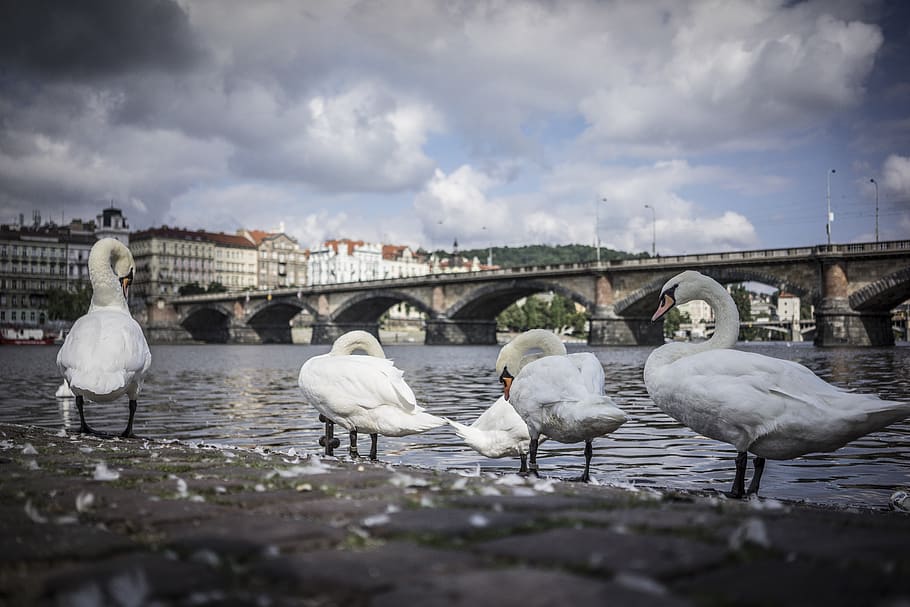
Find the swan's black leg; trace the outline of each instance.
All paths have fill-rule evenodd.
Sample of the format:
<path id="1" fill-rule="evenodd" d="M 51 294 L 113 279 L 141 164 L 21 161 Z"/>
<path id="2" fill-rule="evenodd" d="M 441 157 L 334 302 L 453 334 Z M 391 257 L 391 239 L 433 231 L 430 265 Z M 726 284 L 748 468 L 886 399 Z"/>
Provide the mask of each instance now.
<path id="1" fill-rule="evenodd" d="M 93 429 L 89 427 L 85 420 L 84 413 L 84 397 L 80 395 L 75 396 L 75 401 L 80 417 L 80 432 L 88 434 L 97 434 Z"/>
<path id="2" fill-rule="evenodd" d="M 527 457 L 527 453 L 520 453 L 520 467 L 519 474 L 528 474 Z"/>
<path id="3" fill-rule="evenodd" d="M 527 473 L 539 477 L 537 458 L 537 453 L 539 442 L 539 438 L 532 438 L 530 442 L 529 460 Z"/>
<path id="4" fill-rule="evenodd" d="M 134 417 L 137 407 L 137 401 L 134 399 L 129 399 L 129 415 L 127 427 L 121 435 L 122 437 L 127 438 L 135 438 L 132 429 Z"/>
<path id="5" fill-rule="evenodd" d="M 589 470 L 593 452 L 592 441 L 586 439 L 584 451 L 585 459 L 585 466 L 583 474 L 579 477 L 571 479 L 572 481 L 585 482 L 589 482 L 590 480 Z"/>
<path id="6" fill-rule="evenodd" d="M 375 461 L 377 458 L 377 453 L 378 433 L 370 433 L 371 443 L 371 448 L 370 450 L 369 459 Z"/>
<path id="7" fill-rule="evenodd" d="M 349 432 L 350 445 L 349 450 L 349 454 L 351 458 L 359 458 L 359 453 L 357 448 L 358 434 L 356 429 L 354 429 Z"/>
<path id="8" fill-rule="evenodd" d="M 745 476 L 747 461 L 747 452 L 738 452 L 735 460 L 736 464 L 736 473 L 732 488 L 728 496 L 734 498 L 738 499 L 743 497 L 745 493 Z"/>
<path id="9" fill-rule="evenodd" d="M 754 473 L 747 492 L 749 495 L 758 493 L 761 479 L 765 464 L 765 457 L 754 456 Z"/>
<path id="10" fill-rule="evenodd" d="M 330 420 L 320 413 L 319 421 L 325 423 L 325 435 L 320 438 L 319 444 L 325 448 L 325 455 L 330 456 L 334 455 L 334 449 L 340 445 L 340 440 L 334 437 L 334 422 Z"/>

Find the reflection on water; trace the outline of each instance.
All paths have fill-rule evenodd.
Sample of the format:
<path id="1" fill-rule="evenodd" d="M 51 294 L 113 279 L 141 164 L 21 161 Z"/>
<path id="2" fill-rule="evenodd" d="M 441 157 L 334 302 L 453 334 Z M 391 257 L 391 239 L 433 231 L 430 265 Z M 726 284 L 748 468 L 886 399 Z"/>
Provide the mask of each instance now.
<path id="1" fill-rule="evenodd" d="M 301 364 L 309 357 L 328 351 L 328 346 L 152 346 L 153 364 L 140 399 L 134 429 L 141 436 L 317 451 L 322 429 L 313 410 L 300 403 L 296 379 Z M 592 474 L 599 482 L 727 490 L 733 478 L 733 447 L 700 437 L 660 412 L 648 398 L 641 375 L 651 347 L 594 349 L 605 366 L 607 389 L 631 420 L 611 436 L 596 440 Z M 762 495 L 827 503 L 885 505 L 893 489 L 910 485 L 910 421 L 905 421 L 858 440 L 832 454 L 812 455 L 786 462 L 768 462 L 762 484 Z M 387 345 L 386 352 L 402 368 L 420 403 L 436 414 L 469 423 L 495 401 L 501 390 L 493 369 L 498 347 L 436 347 Z M 55 365 L 56 347 L 2 346 L 0 352 L 0 420 L 76 431 L 79 419 L 72 400 L 53 398 L 61 380 Z M 892 400 L 905 400 L 910 394 L 910 348 L 905 344 L 896 348 L 820 350 L 808 344 L 755 344 L 739 347 L 803 363 L 829 382 L 858 391 L 873 392 Z M 467 448 L 447 426 L 407 438 L 379 438 L 381 460 L 433 467 L 467 469 L 479 465 L 490 471 L 515 471 L 518 461 L 487 459 Z M 582 446 L 547 442 L 541 448 L 540 463 L 543 474 L 566 478 L 580 474 L 583 465 Z M 120 432 L 128 416 L 126 399 L 118 403 L 86 405 L 88 421 L 95 427 Z M 347 441 L 343 435 L 341 453 L 346 453 Z M 570 345 L 571 352 L 588 348 Z"/>

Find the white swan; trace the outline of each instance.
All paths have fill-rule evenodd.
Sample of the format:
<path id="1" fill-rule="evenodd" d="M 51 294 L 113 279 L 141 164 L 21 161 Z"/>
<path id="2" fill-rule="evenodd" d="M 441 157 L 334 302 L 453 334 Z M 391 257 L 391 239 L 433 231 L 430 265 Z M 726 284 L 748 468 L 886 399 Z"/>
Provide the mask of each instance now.
<path id="1" fill-rule="evenodd" d="M 75 396 L 69 387 L 69 386 L 65 379 L 57 389 L 55 393 L 55 397 L 64 399 L 73 398 Z"/>
<path id="2" fill-rule="evenodd" d="M 351 443 L 349 451 L 352 457 L 357 457 L 357 431 L 370 433 L 371 439 L 370 459 L 376 459 L 378 434 L 399 437 L 422 432 L 445 424 L 443 419 L 425 412 L 424 408 L 417 405 L 414 394 L 403 378 L 403 372 L 387 359 L 377 339 L 366 331 L 352 331 L 338 337 L 329 353 L 311 358 L 302 365 L 298 379 L 304 400 L 320 412 L 320 420 L 326 423 L 326 435 L 323 441 L 327 454 L 331 455 L 338 442 L 332 435 L 332 424 L 337 423 L 349 431 Z M 356 350 L 363 350 L 368 356 L 352 355 Z"/>
<path id="3" fill-rule="evenodd" d="M 585 442 L 585 466 L 583 474 L 577 480 L 585 482 L 590 480 L 589 468 L 593 451 L 592 442 L 594 438 L 611 433 L 627 421 L 627 417 L 604 392 L 604 371 L 598 359 L 591 353 L 564 354 L 565 350 L 558 338 L 549 331 L 538 329 L 520 334 L 502 349 L 496 363 L 496 369 L 504 388 L 504 395 L 527 425 L 530 437 L 528 469 L 537 475 L 536 457 L 541 435 L 563 443 Z M 534 347 L 547 351 L 562 350 L 563 354 L 547 355 L 523 364 L 522 358 Z M 520 369 L 514 376 L 512 369 Z"/>
<path id="4" fill-rule="evenodd" d="M 129 421 L 121 436 L 132 437 L 132 425 L 144 376 L 151 364 L 151 354 L 141 328 L 131 316 L 127 304 L 128 289 L 134 275 L 135 264 L 129 249 L 115 238 L 104 238 L 95 243 L 91 250 L 88 263 L 93 292 L 91 304 L 87 313 L 75 322 L 57 355 L 57 366 L 76 398 L 76 403 L 80 416 L 80 432 L 99 434 L 86 424 L 83 409 L 84 399 L 100 402 L 112 401 L 126 394 L 129 399 Z"/>
<path id="5" fill-rule="evenodd" d="M 736 342 L 739 330 L 738 311 L 729 293 L 714 280 L 694 271 L 685 271 L 666 282 L 661 292 L 659 306 L 652 319 L 657 320 L 675 305 L 702 299 L 714 309 L 717 330 L 709 341 L 693 344 L 669 343 L 652 352 L 645 365 L 644 380 L 650 396 L 660 409 L 699 434 L 731 444 L 737 449 L 736 474 L 730 496 L 735 497 L 758 492 L 765 459 L 789 459 L 813 452 L 830 452 L 859 437 L 910 416 L 910 404 L 881 400 L 877 396 L 852 393 L 828 384 L 798 363 L 730 349 Z M 747 492 L 745 486 L 747 452 L 754 453 L 755 472 Z"/>
<path id="6" fill-rule="evenodd" d="M 489 458 L 498 458 L 519 456 L 521 463 L 520 472 L 527 472 L 527 455 L 531 439 L 527 425 L 504 396 L 501 396 L 469 426 L 447 418 L 444 418 L 453 428 L 458 436 L 464 440 L 472 449 Z"/>

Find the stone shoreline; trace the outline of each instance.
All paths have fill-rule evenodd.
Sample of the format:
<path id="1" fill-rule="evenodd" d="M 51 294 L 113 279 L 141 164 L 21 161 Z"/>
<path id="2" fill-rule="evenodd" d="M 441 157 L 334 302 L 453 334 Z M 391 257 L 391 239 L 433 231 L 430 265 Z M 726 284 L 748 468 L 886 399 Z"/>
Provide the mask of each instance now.
<path id="1" fill-rule="evenodd" d="M 488 474 L 469 476 L 443 471 L 283 452 L 198 446 L 166 441 L 105 439 L 0 423 L 0 603 L 10 605 L 308 605 L 319 606 L 486 605 L 531 607 L 539 605 L 873 605 L 910 606 L 910 515 L 902 512 L 826 508 L 765 498 L 739 501 L 698 493 L 581 485 L 555 480 Z"/>

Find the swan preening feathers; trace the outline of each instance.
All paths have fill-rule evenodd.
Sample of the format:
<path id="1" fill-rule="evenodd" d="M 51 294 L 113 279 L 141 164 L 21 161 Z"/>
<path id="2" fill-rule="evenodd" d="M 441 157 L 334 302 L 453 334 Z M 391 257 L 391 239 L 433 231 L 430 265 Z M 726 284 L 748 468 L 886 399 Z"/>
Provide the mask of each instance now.
<path id="1" fill-rule="evenodd" d="M 358 432 L 369 432 L 372 441 L 370 459 L 376 459 L 376 444 L 378 435 L 400 437 L 425 431 L 445 424 L 445 420 L 425 412 L 424 408 L 418 405 L 413 392 L 403 378 L 403 372 L 387 359 L 377 339 L 366 331 L 351 331 L 338 337 L 329 353 L 311 358 L 302 365 L 298 378 L 304 401 L 314 407 L 320 414 L 327 427 L 325 443 L 327 455 L 336 445 L 331 434 L 332 424 L 336 423 L 349 431 L 351 440 L 350 453 L 352 457 L 358 456 L 356 443 Z M 366 356 L 352 354 L 359 350 L 365 351 Z"/>
<path id="2" fill-rule="evenodd" d="M 594 438 L 611 433 L 627 421 L 627 417 L 604 392 L 604 370 L 598 359 L 591 353 L 566 354 L 565 348 L 557 336 L 547 330 L 535 329 L 518 335 L 502 349 L 496 363 L 496 370 L 503 384 L 503 394 L 527 425 L 530 437 L 528 469 L 533 473 L 537 473 L 536 455 L 541 435 L 562 443 L 585 442 L 585 466 L 583 474 L 577 480 L 588 481 L 590 477 L 590 463 L 593 452 L 592 442 Z M 533 349 L 540 349 L 543 356 L 538 357 L 533 354 Z"/>
<path id="3" fill-rule="evenodd" d="M 833 451 L 853 440 L 910 416 L 910 404 L 883 400 L 873 395 L 852 393 L 829 384 L 798 363 L 731 349 L 736 342 L 739 330 L 738 312 L 731 296 L 718 282 L 695 271 L 686 271 L 672 278 L 664 284 L 653 320 L 660 318 L 675 305 L 702 299 L 714 308 L 716 332 L 708 341 L 694 344 L 669 343 L 653 351 L 645 365 L 644 380 L 650 396 L 660 409 L 699 434 L 731 444 L 737 451 L 735 480 L 730 495 L 736 497 L 758 492 L 765 459 L 789 459 L 809 453 Z M 747 452 L 755 454 L 755 471 L 748 490 L 744 487 Z"/>
<path id="4" fill-rule="evenodd" d="M 85 399 L 100 402 L 112 401 L 124 395 L 129 397 L 129 419 L 122 436 L 132 436 L 132 425 L 144 376 L 151 364 L 151 354 L 141 328 L 131 316 L 127 304 L 128 289 L 134 275 L 135 264 L 128 248 L 116 239 L 104 238 L 95 243 L 90 253 L 88 264 L 93 293 L 89 311 L 75 322 L 57 356 L 57 366 L 76 398 L 76 403 L 80 416 L 80 431 L 97 434 L 86 424 L 83 407 Z"/>

